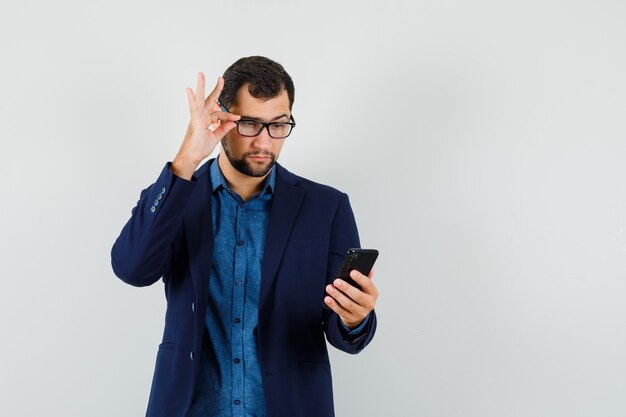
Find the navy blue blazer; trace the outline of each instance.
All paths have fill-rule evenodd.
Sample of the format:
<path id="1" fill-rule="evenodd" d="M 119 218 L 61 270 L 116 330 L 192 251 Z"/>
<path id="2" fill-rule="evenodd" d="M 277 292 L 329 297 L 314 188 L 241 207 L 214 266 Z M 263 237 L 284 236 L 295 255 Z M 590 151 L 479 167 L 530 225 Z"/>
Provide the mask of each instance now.
<path id="1" fill-rule="evenodd" d="M 319 417 L 334 416 L 331 374 L 325 338 L 332 346 L 349 353 L 358 353 L 372 340 L 376 328 L 376 316 L 373 312 L 363 332 L 355 337 L 348 336 L 335 313 L 321 308 L 326 284 L 331 282 L 348 248 L 359 247 L 358 232 L 347 195 L 334 189 L 296 176 L 277 163 L 275 192 L 269 218 L 263 261 L 259 305 L 257 338 L 267 412 L 269 417 Z M 167 306 L 163 339 L 159 346 L 147 412 L 147 417 L 185 417 L 192 399 L 199 363 L 199 356 L 205 331 L 205 316 L 214 242 L 212 229 L 209 169 L 212 159 L 197 170 L 190 182 L 172 174 L 167 163 L 154 184 L 142 191 L 138 202 L 112 249 L 112 268 L 121 280 L 133 286 L 148 286 L 163 278 Z"/>

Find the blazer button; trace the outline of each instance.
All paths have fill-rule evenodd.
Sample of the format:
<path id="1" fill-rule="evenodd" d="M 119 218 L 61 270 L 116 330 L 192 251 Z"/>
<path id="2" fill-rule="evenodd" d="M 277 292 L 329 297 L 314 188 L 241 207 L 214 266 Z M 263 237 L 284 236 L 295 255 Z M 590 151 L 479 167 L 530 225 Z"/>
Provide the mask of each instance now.
<path id="1" fill-rule="evenodd" d="M 195 302 L 192 302 L 191 307 L 192 312 L 195 312 Z"/>
<path id="2" fill-rule="evenodd" d="M 161 194 L 164 194 L 166 190 L 166 188 L 164 187 L 162 187 L 161 192 Z"/>
<path id="3" fill-rule="evenodd" d="M 151 206 L 150 210 L 153 214 L 155 212 L 156 208 L 155 206 Z"/>
<path id="4" fill-rule="evenodd" d="M 195 355 L 193 351 L 192 350 L 190 353 L 190 358 L 193 362 Z"/>

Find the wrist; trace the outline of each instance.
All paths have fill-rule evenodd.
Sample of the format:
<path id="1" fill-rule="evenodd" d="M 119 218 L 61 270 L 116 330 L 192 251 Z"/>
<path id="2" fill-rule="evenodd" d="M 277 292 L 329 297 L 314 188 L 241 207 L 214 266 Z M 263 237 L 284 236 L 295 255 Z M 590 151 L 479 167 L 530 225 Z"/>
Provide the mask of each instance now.
<path id="1" fill-rule="evenodd" d="M 346 322 L 340 319 L 343 324 L 351 331 L 357 328 L 364 320 L 364 319 L 358 321 L 352 322 Z"/>
<path id="2" fill-rule="evenodd" d="M 190 181 L 198 165 L 198 163 L 191 160 L 185 156 L 178 154 L 174 159 L 171 165 L 171 171 L 176 175 L 182 178 Z"/>

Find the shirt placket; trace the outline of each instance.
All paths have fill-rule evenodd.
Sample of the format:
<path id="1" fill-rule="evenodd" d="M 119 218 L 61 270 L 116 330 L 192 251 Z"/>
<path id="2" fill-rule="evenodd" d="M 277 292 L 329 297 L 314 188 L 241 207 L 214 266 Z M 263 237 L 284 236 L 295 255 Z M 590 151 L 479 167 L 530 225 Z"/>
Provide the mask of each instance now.
<path id="1" fill-rule="evenodd" d="M 243 322 L 246 278 L 246 252 L 247 242 L 244 240 L 245 236 L 245 212 L 244 203 L 237 204 L 235 220 L 235 234 L 236 238 L 235 243 L 233 297 L 232 321 L 231 326 L 232 361 L 231 365 L 232 369 L 233 416 L 244 416 L 244 405 L 243 400 L 244 396 L 243 335 Z"/>

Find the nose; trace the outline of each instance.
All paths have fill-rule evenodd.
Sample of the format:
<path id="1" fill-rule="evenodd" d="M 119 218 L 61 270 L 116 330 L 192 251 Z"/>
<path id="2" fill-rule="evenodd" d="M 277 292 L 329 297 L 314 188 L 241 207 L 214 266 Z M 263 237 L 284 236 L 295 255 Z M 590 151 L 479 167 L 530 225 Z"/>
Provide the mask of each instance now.
<path id="1" fill-rule="evenodd" d="M 271 143 L 272 139 L 269 135 L 267 126 L 264 126 L 264 127 L 259 134 L 260 135 L 255 136 L 254 139 L 253 144 L 252 142 L 253 147 L 261 149 L 267 149 L 271 147 Z"/>

